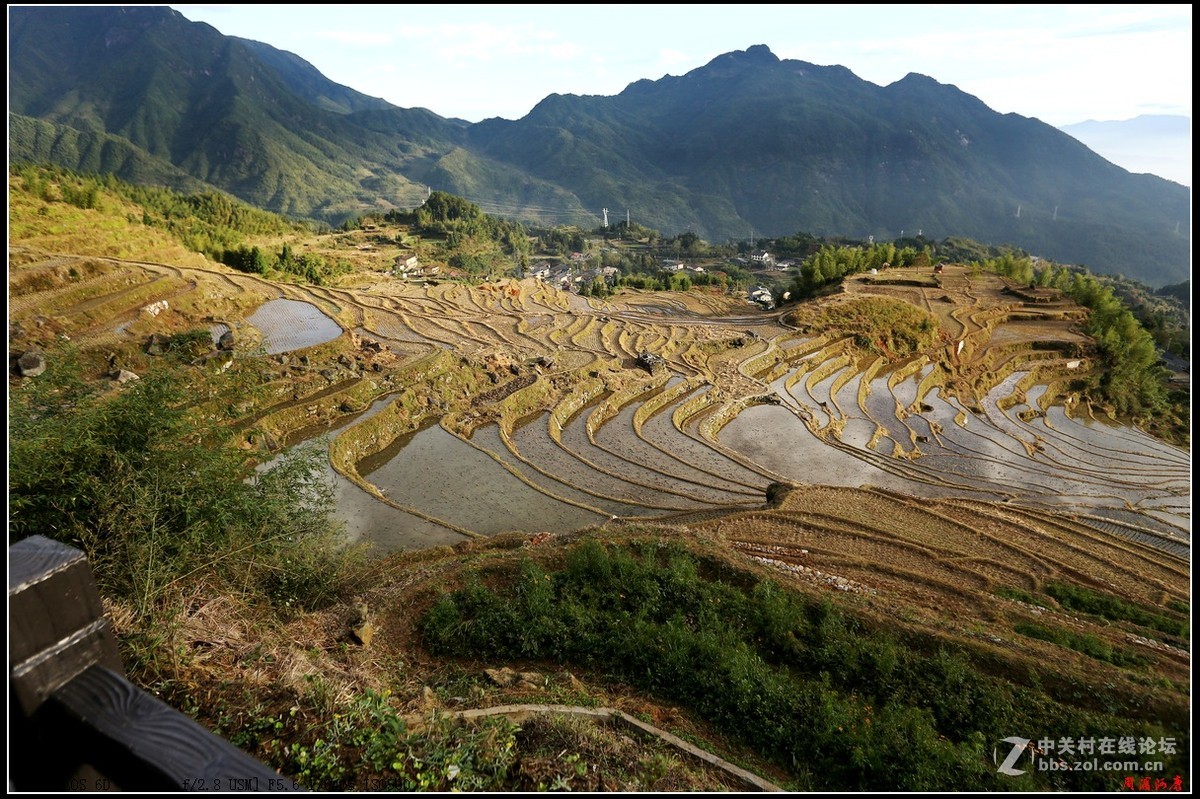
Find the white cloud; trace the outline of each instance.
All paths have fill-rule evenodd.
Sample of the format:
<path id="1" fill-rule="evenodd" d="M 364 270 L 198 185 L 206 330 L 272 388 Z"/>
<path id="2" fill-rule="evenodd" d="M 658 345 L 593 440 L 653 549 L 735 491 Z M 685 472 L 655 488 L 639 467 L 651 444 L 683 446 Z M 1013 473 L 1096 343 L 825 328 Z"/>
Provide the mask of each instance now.
<path id="1" fill-rule="evenodd" d="M 436 25 L 402 25 L 397 32 L 406 39 L 421 40 L 432 55 L 444 60 L 485 62 L 516 57 L 545 57 L 556 60 L 570 60 L 580 57 L 586 51 L 580 44 L 562 39 L 557 31 L 538 28 L 530 24 L 445 23 Z"/>
<path id="2" fill-rule="evenodd" d="M 571 42 L 550 43 L 545 50 L 545 53 L 556 60 L 568 60 L 577 58 L 583 54 L 583 48 L 578 44 Z"/>
<path id="3" fill-rule="evenodd" d="M 690 64 L 692 60 L 690 56 L 680 51 L 668 48 L 663 48 L 659 50 L 659 62 L 661 66 L 669 70 L 680 65 Z"/>
<path id="4" fill-rule="evenodd" d="M 320 31 L 315 34 L 318 38 L 330 40 L 343 45 L 366 47 L 387 46 L 394 42 L 394 36 L 385 32 L 363 31 L 333 30 L 334 31 Z"/>
<path id="5" fill-rule="evenodd" d="M 1089 7 L 1090 13 L 1086 13 L 1065 30 L 1065 35 L 1087 36 L 1092 35 L 1120 35 L 1138 33 L 1156 33 L 1176 31 L 1191 28 L 1191 15 L 1190 6 L 1171 5 L 1123 6 L 1118 7 L 1099 5 Z"/>

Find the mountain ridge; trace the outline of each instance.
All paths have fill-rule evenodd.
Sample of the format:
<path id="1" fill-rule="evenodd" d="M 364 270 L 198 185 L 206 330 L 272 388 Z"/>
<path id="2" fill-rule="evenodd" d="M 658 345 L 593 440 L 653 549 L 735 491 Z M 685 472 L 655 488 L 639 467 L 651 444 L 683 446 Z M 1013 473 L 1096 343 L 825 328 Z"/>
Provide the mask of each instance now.
<path id="1" fill-rule="evenodd" d="M 404 109 L 330 81 L 303 58 L 263 43 L 224 35 L 167 8 L 10 9 L 10 150 L 17 154 L 46 151 L 21 138 L 33 128 L 11 123 L 13 113 L 87 134 L 114 136 L 183 172 L 270 210 L 336 222 L 357 213 L 419 203 L 428 186 L 469 197 L 533 221 L 594 225 L 599 207 L 630 208 L 642 223 L 669 231 L 690 230 L 714 240 L 795 232 L 885 238 L 922 229 L 930 237 L 957 235 L 1019 246 L 1050 258 L 1126 273 L 1159 285 L 1189 277 L 1188 237 L 1173 231 L 1190 214 L 1188 190 L 1152 176 L 1132 176 L 1046 124 L 1014 114 L 1000 115 L 958 88 L 915 73 L 883 87 L 862 80 L 847 68 L 780 59 L 764 44 L 726 53 L 683 75 L 635 81 L 615 96 L 550 94 L 519 120 L 491 119 L 474 124 L 445 118 L 428 109 Z M 84 160 L 50 149 L 51 161 L 76 169 Z"/>

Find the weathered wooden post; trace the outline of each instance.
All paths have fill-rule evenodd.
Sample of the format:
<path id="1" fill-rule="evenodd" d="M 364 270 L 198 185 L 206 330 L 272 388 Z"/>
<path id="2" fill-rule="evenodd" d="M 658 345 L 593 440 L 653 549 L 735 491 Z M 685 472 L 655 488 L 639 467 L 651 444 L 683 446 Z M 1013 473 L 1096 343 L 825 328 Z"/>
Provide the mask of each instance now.
<path id="1" fill-rule="evenodd" d="M 103 612 L 99 594 L 85 556 L 79 550 L 37 535 L 9 546 L 10 790 L 297 790 L 295 784 L 126 680 L 114 640 Z"/>
<path id="2" fill-rule="evenodd" d="M 105 777 L 86 764 L 82 752 L 69 751 L 70 743 L 54 732 L 56 709 L 46 703 L 53 693 L 92 666 L 104 666 L 123 676 L 123 670 L 88 562 L 81 551 L 41 536 L 32 536 L 9 547 L 9 586 L 8 597 L 10 696 L 10 779 L 16 789 L 65 789 L 103 786 Z"/>
<path id="3" fill-rule="evenodd" d="M 100 598 L 86 557 L 78 550 L 41 536 L 33 536 L 9 547 L 9 644 L 10 686 L 24 715 L 32 716 L 52 693 L 93 665 L 103 665 L 118 673 L 124 674 L 115 643 L 104 615 Z"/>

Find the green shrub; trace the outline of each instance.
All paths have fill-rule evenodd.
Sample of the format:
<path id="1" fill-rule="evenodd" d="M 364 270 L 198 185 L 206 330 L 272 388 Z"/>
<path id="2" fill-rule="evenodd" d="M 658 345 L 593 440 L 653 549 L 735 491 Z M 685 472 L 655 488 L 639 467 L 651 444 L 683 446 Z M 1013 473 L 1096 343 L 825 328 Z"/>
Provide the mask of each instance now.
<path id="1" fill-rule="evenodd" d="M 1009 599 L 1040 607 L 1046 607 L 1044 602 L 1028 592 L 1020 589 L 1002 586 L 995 589 L 993 593 L 998 596 Z"/>
<path id="2" fill-rule="evenodd" d="M 1062 628 L 1022 622 L 1015 625 L 1014 630 L 1020 634 L 1046 641 L 1077 651 L 1089 657 L 1121 666 L 1142 666 L 1149 662 L 1146 658 L 1132 654 L 1090 634 L 1081 634 Z"/>
<path id="3" fill-rule="evenodd" d="M 1044 590 L 1065 608 L 1102 617 L 1114 621 L 1127 621 L 1156 631 L 1188 640 L 1190 632 L 1189 620 L 1172 617 L 1157 609 L 1141 606 L 1116 596 L 1068 583 L 1048 583 Z"/>
<path id="4" fill-rule="evenodd" d="M 139 613 L 151 616 L 165 598 L 188 584 L 206 582 L 236 593 L 250 592 L 282 607 L 314 607 L 330 601 L 338 589 L 348 554 L 337 547 L 339 530 L 331 521 L 332 493 L 323 478 L 320 450 L 297 451 L 266 472 L 255 473 L 230 443 L 231 432 L 192 407 L 195 396 L 203 396 L 202 380 L 234 380 L 231 374 L 212 376 L 167 361 L 124 388 L 106 393 L 83 382 L 78 359 L 67 351 L 48 355 L 49 369 L 35 381 L 26 381 L 10 393 L 10 542 L 38 533 L 81 548 L 87 555 L 103 593 L 124 599 Z"/>
<path id="5" fill-rule="evenodd" d="M 565 569 L 550 574 L 526 559 L 509 587 L 495 592 L 476 581 L 439 601 L 421 621 L 426 642 L 435 652 L 506 658 L 539 658 L 597 667 L 672 701 L 680 701 L 779 762 L 800 767 L 812 784 L 876 788 L 901 786 L 915 790 L 952 787 L 950 773 L 914 767 L 923 758 L 960 764 L 970 759 L 942 736 L 930 711 L 898 708 L 888 711 L 911 729 L 894 737 L 869 729 L 872 701 L 859 698 L 861 683 L 882 674 L 881 685 L 896 673 L 900 656 L 890 642 L 876 643 L 829 605 L 808 606 L 791 592 L 765 581 L 746 590 L 701 577 L 701 564 L 683 549 L 646 546 L 638 553 L 589 541 L 571 551 Z M 903 743 L 911 738 L 922 743 L 909 763 Z"/>
<path id="6" fill-rule="evenodd" d="M 591 538 L 568 551 L 565 566 L 552 572 L 526 558 L 509 574 L 494 571 L 441 598 L 419 622 L 426 643 L 435 653 L 493 660 L 545 660 L 593 669 L 668 701 L 686 706 L 734 739 L 787 768 L 804 789 L 903 790 L 1022 789 L 1050 785 L 1045 775 L 998 779 L 990 751 L 996 740 L 1020 730 L 1079 735 L 1079 731 L 1129 728 L 1127 717 L 1101 716 L 1065 704 L 1038 689 L 1021 688 L 983 672 L 966 653 L 913 635 L 908 639 L 838 609 L 829 601 L 813 601 L 768 579 L 745 586 L 726 583 L 707 574 L 715 570 L 678 545 L 647 543 L 633 547 L 607 546 Z M 1053 785 L 1105 787 L 1104 775 L 1076 774 L 1054 778 Z M 1127 654 L 1106 650 L 1095 640 L 1091 649 L 1120 663 Z"/>

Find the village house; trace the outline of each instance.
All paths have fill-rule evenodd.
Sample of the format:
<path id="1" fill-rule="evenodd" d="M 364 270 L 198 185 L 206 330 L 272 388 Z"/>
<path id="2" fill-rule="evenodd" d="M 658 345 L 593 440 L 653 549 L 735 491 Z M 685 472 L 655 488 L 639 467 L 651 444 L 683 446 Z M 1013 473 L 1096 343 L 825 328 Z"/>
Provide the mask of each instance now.
<path id="1" fill-rule="evenodd" d="M 409 279 L 431 278 L 440 275 L 441 269 L 437 264 L 421 265 L 416 256 L 398 258 L 396 266 L 392 272 L 393 276 Z"/>
<path id="2" fill-rule="evenodd" d="M 400 277 L 408 277 L 420 268 L 418 257 L 414 254 L 402 254 L 396 257 L 394 264 L 393 275 Z"/>
<path id="3" fill-rule="evenodd" d="M 750 290 L 748 294 L 750 301 L 754 302 L 768 310 L 774 309 L 775 305 L 774 297 L 767 288 L 760 286 L 755 286 Z"/>

